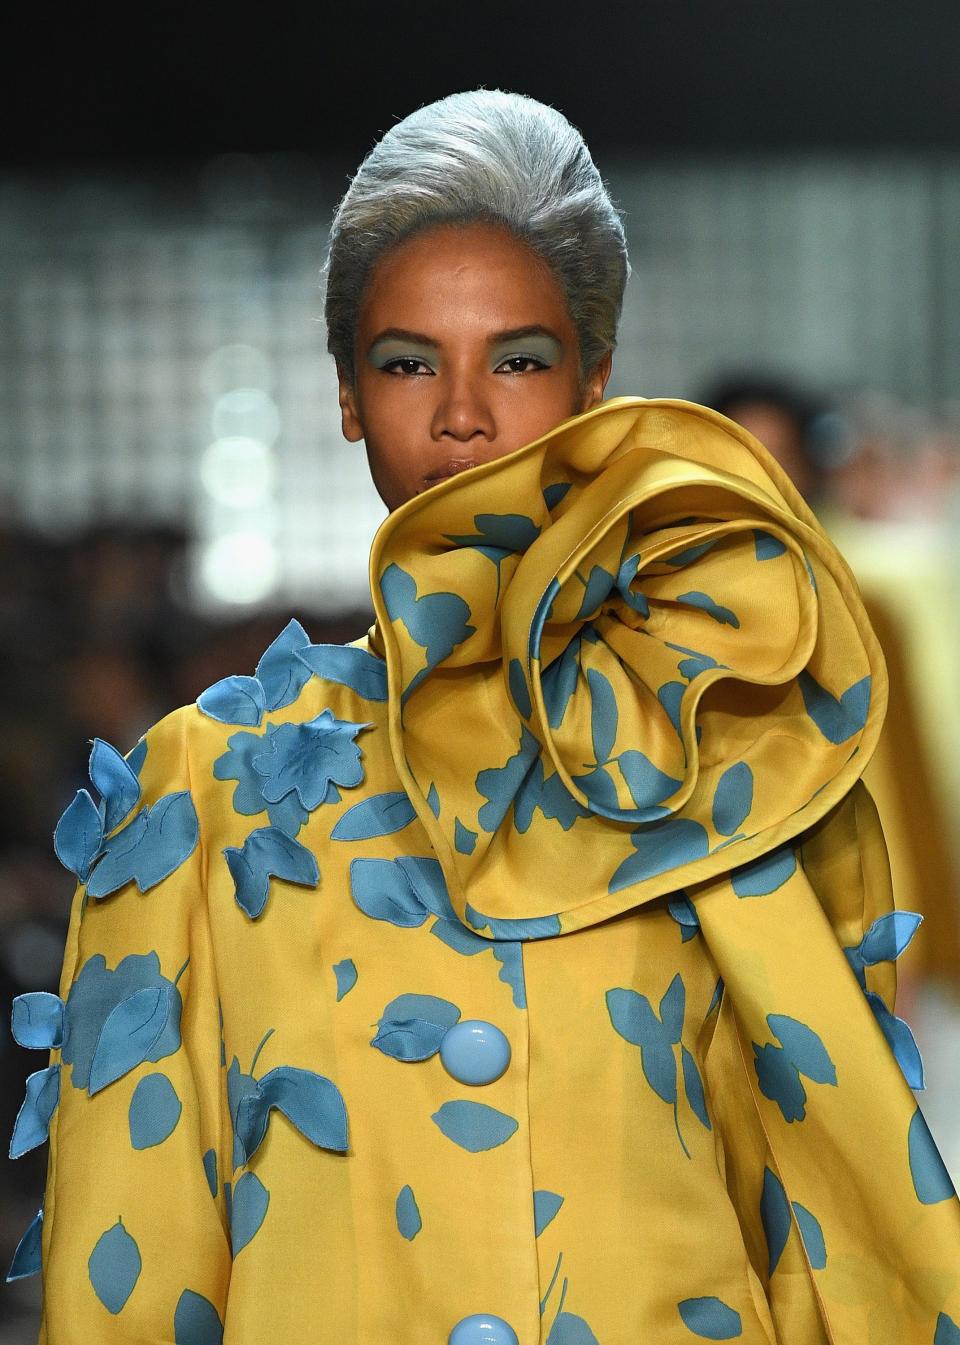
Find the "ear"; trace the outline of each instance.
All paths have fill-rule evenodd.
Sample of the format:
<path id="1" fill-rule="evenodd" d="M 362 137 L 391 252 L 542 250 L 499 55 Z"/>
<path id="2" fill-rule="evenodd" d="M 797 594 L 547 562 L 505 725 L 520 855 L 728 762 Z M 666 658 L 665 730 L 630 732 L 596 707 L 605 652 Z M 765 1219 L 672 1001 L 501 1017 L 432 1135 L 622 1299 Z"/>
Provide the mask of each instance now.
<path id="1" fill-rule="evenodd" d="M 587 377 L 584 387 L 582 397 L 581 411 L 586 411 L 601 401 L 605 387 L 612 371 L 613 351 L 607 351 Z"/>
<path id="2" fill-rule="evenodd" d="M 339 389 L 338 396 L 341 413 L 342 435 L 350 442 L 358 442 L 364 438 L 364 431 L 360 417 L 355 389 L 338 360 L 336 366 Z"/>

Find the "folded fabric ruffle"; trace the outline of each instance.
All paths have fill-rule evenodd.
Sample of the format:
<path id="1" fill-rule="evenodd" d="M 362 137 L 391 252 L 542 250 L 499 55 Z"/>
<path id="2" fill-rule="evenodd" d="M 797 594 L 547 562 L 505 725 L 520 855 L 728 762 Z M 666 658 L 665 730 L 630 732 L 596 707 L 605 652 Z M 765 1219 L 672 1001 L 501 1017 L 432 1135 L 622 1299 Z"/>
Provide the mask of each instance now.
<path id="1" fill-rule="evenodd" d="M 887 702 L 885 665 L 849 569 L 779 465 L 747 430 L 715 411 L 683 400 L 620 397 L 601 404 L 505 457 L 469 470 L 410 500 L 383 523 L 371 550 L 370 573 L 376 616 L 370 646 L 387 660 L 391 750 L 400 776 L 437 852 L 456 914 L 469 927 L 493 937 L 534 938 L 572 931 L 760 858 L 822 818 L 853 786 L 875 746 Z"/>

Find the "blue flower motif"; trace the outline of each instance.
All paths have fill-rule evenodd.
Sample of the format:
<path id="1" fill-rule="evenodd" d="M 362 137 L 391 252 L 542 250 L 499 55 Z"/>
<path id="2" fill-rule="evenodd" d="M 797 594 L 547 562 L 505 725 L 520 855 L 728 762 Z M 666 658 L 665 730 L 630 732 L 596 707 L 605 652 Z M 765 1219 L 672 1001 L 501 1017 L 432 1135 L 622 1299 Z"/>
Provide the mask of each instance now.
<path id="1" fill-rule="evenodd" d="M 187 964 L 183 966 L 174 982 L 162 975 L 158 953 L 128 954 L 110 971 L 102 954 L 89 957 L 72 985 L 66 1001 L 62 1061 L 72 1066 L 72 1085 L 93 1093 L 144 1061 L 155 1063 L 180 1048 L 180 1018 L 183 1005 L 177 983 Z"/>
<path id="2" fill-rule="evenodd" d="M 362 752 L 353 740 L 368 724 L 337 720 L 327 708 L 312 720 L 298 724 L 269 724 L 261 735 L 243 730 L 228 737 L 228 751 L 215 760 L 212 772 L 217 779 L 238 781 L 233 797 L 233 809 L 244 816 L 267 812 L 271 824 L 293 838 L 312 810 L 321 804 L 339 801 L 338 785 L 351 787 L 363 781 Z"/>
<path id="3" fill-rule="evenodd" d="M 310 721 L 299 724 L 282 724 L 268 738 L 265 751 L 253 758 L 253 769 L 264 778 L 260 793 L 267 804 L 278 803 L 291 791 L 295 792 L 301 807 L 311 811 L 324 801 L 331 783 L 348 787 L 359 785 L 364 777 L 360 749 L 353 740 L 362 729 L 373 725 L 338 720 L 328 708 Z"/>

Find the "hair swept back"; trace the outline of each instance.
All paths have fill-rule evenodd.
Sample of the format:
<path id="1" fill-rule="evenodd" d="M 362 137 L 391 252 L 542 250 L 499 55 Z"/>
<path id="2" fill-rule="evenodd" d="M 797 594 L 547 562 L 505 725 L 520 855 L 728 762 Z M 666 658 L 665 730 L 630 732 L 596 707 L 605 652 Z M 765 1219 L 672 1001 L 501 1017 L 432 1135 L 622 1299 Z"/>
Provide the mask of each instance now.
<path id="1" fill-rule="evenodd" d="M 351 384 L 355 381 L 355 337 L 363 294 L 373 267 L 386 251 L 412 234 L 436 224 L 487 221 L 503 225 L 542 258 L 562 284 L 579 340 L 581 378 L 615 345 L 624 292 L 630 269 L 622 221 L 580 133 L 559 111 L 528 96 L 495 88 L 454 93 L 415 111 L 389 129 L 362 161 L 334 215 L 324 269 L 327 346 Z"/>

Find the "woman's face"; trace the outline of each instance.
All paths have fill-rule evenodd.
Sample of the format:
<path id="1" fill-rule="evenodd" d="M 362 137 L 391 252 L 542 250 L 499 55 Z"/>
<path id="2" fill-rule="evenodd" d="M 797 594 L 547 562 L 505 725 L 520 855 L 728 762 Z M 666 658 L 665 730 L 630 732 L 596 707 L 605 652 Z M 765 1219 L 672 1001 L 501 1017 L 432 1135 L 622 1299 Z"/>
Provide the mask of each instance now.
<path id="1" fill-rule="evenodd" d="M 350 387 L 339 368 L 343 435 L 352 443 L 364 439 L 374 485 L 390 511 L 451 474 L 508 454 L 601 400 L 612 361 L 607 355 L 581 387 L 577 336 L 560 283 L 536 255 L 507 231 L 494 225 L 478 223 L 461 226 L 438 225 L 395 246 L 375 266 L 363 300 L 357 332 L 356 386 Z"/>

